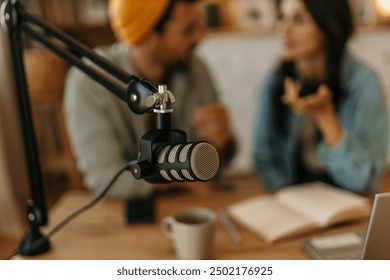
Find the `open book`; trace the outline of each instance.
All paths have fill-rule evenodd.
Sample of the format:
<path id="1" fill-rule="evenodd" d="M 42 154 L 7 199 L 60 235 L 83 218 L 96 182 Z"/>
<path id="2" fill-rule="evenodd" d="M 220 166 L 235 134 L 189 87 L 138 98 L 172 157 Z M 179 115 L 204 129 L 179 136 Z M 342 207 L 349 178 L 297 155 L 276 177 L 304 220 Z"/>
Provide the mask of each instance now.
<path id="1" fill-rule="evenodd" d="M 370 206 L 366 198 L 348 191 L 336 188 L 321 182 L 315 182 L 306 184 L 290 186 L 280 190 L 274 194 L 268 194 L 256 196 L 230 205 L 227 209 L 230 216 L 236 221 L 256 234 L 260 236 L 270 243 L 283 238 L 292 236 L 356 219 L 368 217 L 370 212 Z"/>

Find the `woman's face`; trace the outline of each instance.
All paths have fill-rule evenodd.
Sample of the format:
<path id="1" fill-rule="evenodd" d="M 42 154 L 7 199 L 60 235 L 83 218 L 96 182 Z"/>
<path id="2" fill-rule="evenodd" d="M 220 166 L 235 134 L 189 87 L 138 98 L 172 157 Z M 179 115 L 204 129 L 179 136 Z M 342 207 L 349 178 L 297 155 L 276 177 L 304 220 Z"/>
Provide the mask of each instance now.
<path id="1" fill-rule="evenodd" d="M 280 25 L 281 25 L 283 44 L 283 55 L 285 59 L 296 61 L 309 59 L 323 53 L 324 51 L 325 39 L 323 34 L 316 24 L 312 16 L 311 16 L 302 0 L 283 0 L 281 4 L 281 20 Z"/>

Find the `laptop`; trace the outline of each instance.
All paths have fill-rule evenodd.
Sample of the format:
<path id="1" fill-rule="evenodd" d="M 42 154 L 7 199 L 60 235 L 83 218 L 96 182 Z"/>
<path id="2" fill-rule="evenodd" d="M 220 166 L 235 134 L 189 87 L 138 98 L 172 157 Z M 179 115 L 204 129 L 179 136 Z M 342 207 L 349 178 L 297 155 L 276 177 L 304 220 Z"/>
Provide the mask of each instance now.
<path id="1" fill-rule="evenodd" d="M 313 259 L 328 260 L 352 259 L 375 260 L 390 260 L 390 220 L 389 216 L 390 212 L 390 192 L 386 193 L 379 193 L 375 195 L 374 202 L 372 208 L 366 233 L 362 232 L 353 232 L 331 235 L 329 236 L 306 239 L 302 241 L 302 247 Z"/>

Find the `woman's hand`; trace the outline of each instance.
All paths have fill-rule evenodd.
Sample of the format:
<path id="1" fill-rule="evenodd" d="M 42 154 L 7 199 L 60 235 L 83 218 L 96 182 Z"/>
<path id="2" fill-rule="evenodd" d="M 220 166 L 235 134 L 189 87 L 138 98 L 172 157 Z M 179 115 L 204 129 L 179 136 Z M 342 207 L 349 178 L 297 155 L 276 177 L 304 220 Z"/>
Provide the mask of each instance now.
<path id="1" fill-rule="evenodd" d="M 340 141 L 342 133 L 342 127 L 335 110 L 332 100 L 332 93 L 328 86 L 322 84 L 318 87 L 317 92 L 312 93 L 304 97 L 300 97 L 299 94 L 301 88 L 301 84 L 293 80 L 289 77 L 287 77 L 284 82 L 285 93 L 282 97 L 282 102 L 290 107 L 297 114 L 308 114 L 312 116 L 327 143 L 331 147 L 336 145 Z"/>
<path id="2" fill-rule="evenodd" d="M 282 97 L 282 102 L 290 106 L 295 113 L 300 114 L 309 114 L 313 116 L 324 114 L 325 112 L 333 110 L 332 93 L 330 89 L 325 85 L 320 85 L 317 91 L 308 95 L 304 97 L 300 97 L 299 94 L 302 85 L 298 82 L 294 81 L 289 77 L 287 77 L 284 82 L 285 93 Z"/>

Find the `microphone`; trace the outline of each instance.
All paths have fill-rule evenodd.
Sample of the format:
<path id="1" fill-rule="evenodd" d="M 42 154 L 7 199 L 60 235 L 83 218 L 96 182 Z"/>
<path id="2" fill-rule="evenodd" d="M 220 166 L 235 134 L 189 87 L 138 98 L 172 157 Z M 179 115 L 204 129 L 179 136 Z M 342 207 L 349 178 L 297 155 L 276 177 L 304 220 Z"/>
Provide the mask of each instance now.
<path id="1" fill-rule="evenodd" d="M 186 181 L 207 181 L 212 179 L 216 174 L 219 168 L 219 157 L 216 149 L 210 144 L 206 142 L 199 142 L 195 143 L 187 143 L 175 145 L 167 145 L 160 147 L 157 153 L 156 170 L 163 179 L 170 182 L 177 181 L 181 182 Z"/>
<path id="2" fill-rule="evenodd" d="M 207 142 L 188 142 L 172 145 L 166 142 L 160 143 L 153 147 L 151 154 L 143 160 L 139 160 L 130 164 L 130 169 L 134 177 L 138 179 L 142 178 L 151 183 L 191 182 L 200 181 L 206 181 L 210 180 L 217 174 L 219 167 L 219 158 L 218 153 L 214 146 Z"/>
<path id="3" fill-rule="evenodd" d="M 173 110 L 172 105 L 175 101 L 174 95 L 168 90 L 166 85 L 158 85 L 158 92 L 146 97 L 145 103 L 147 108 L 153 108 L 153 112 L 157 114 L 157 128 L 150 130 L 140 138 L 140 151 L 138 155 L 138 159 L 129 163 L 129 168 L 133 176 L 137 179 L 143 179 L 148 182 L 154 184 L 158 183 L 206 181 L 210 180 L 217 174 L 219 167 L 219 158 L 217 150 L 210 143 L 204 142 L 187 142 L 185 132 L 177 129 L 171 129 L 171 113 Z"/>

